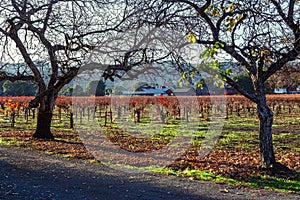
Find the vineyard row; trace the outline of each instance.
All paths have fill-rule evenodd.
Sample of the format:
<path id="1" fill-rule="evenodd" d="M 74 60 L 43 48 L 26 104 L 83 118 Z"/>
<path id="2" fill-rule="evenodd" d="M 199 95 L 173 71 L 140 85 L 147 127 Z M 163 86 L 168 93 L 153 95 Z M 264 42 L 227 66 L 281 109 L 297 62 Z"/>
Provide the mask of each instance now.
<path id="1" fill-rule="evenodd" d="M 256 115 L 256 105 L 244 97 L 239 95 L 235 96 L 184 96 L 176 97 L 172 96 L 168 97 L 162 96 L 155 97 L 141 96 L 92 97 L 58 97 L 56 103 L 56 107 L 54 111 L 54 115 L 60 122 L 64 114 L 69 120 L 70 128 L 73 128 L 75 119 L 79 123 L 83 123 L 84 117 L 88 120 L 99 118 L 103 118 L 105 127 L 109 123 L 113 123 L 115 119 L 119 119 L 124 115 L 130 114 L 135 122 L 140 122 L 142 118 L 149 117 L 149 112 L 154 110 L 157 116 L 162 123 L 166 123 L 169 118 L 180 118 L 188 121 L 192 116 L 196 116 L 200 118 L 206 118 L 213 115 L 218 115 L 226 118 L 230 115 L 234 114 L 241 116 Z M 5 119 L 9 119 L 12 127 L 15 126 L 16 117 L 23 116 L 24 122 L 28 123 L 30 117 L 34 118 L 36 114 L 36 110 L 28 107 L 28 104 L 33 97 L 0 97 L 0 112 L 2 112 Z M 268 95 L 267 100 L 270 107 L 277 116 L 282 114 L 295 115 L 299 115 L 300 109 L 300 94 L 293 95 Z"/>

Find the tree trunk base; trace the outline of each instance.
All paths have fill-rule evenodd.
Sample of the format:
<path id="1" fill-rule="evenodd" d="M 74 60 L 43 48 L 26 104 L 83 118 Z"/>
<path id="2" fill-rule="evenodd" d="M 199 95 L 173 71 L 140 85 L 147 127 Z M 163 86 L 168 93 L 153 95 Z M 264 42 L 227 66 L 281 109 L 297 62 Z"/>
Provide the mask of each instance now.
<path id="1" fill-rule="evenodd" d="M 32 136 L 34 138 L 39 139 L 50 140 L 54 140 L 54 137 L 51 132 L 49 133 L 44 134 L 45 133 L 44 131 L 43 135 L 42 137 L 41 134 L 39 132 L 35 132 Z"/>
<path id="2" fill-rule="evenodd" d="M 50 140 L 54 140 L 54 136 L 52 134 L 50 130 L 52 118 L 52 113 L 46 113 L 40 112 L 38 115 L 36 131 L 35 132 L 33 135 L 33 138 L 43 139 Z"/>
<path id="3" fill-rule="evenodd" d="M 295 178 L 296 176 L 295 172 L 290 169 L 284 165 L 278 162 L 273 163 L 270 167 L 265 169 L 266 173 L 269 175 L 274 176 L 280 178 L 287 178 L 285 179 Z"/>

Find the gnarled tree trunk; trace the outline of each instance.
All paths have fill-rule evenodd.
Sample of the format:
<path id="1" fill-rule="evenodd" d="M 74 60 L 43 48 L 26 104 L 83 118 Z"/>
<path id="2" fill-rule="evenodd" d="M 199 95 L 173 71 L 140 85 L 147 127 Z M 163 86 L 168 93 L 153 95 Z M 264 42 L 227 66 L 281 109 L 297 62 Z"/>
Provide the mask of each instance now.
<path id="1" fill-rule="evenodd" d="M 52 133 L 51 132 L 51 125 L 54 107 L 55 106 L 55 102 L 57 98 L 57 93 L 53 92 L 49 93 L 49 94 L 42 98 L 38 111 L 37 120 L 37 124 L 35 132 L 33 135 L 34 138 L 49 139 L 54 139 L 54 137 Z"/>
<path id="2" fill-rule="evenodd" d="M 40 110 L 38 112 L 37 120 L 37 124 L 35 132 L 33 136 L 34 138 L 49 139 L 54 139 L 54 137 L 50 130 L 52 118 L 52 114 L 50 111 L 46 111 Z"/>
<path id="3" fill-rule="evenodd" d="M 260 122 L 260 129 L 259 133 L 260 143 L 260 149 L 263 163 L 265 164 L 267 168 L 270 168 L 270 166 L 276 163 L 273 145 L 272 134 L 273 114 L 273 112 L 269 108 L 266 102 L 266 98 L 264 94 L 263 96 L 259 101 L 257 104 L 257 109 Z"/>

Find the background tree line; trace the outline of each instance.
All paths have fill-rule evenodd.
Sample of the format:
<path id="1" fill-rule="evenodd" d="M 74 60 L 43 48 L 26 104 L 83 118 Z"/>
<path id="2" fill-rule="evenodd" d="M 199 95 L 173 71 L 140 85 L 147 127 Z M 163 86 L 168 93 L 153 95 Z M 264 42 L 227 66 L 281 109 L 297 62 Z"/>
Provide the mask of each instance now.
<path id="1" fill-rule="evenodd" d="M 35 96 L 38 88 L 37 85 L 30 81 L 22 81 L 20 80 L 13 82 L 7 80 L 5 81 L 0 81 L 0 96 Z M 79 96 L 105 96 L 106 92 L 106 86 L 103 80 L 97 81 L 95 80 L 88 83 L 86 88 L 84 88 L 78 85 L 73 86 L 69 84 L 62 88 L 62 89 L 59 93 L 60 96 L 72 96 L 72 94 L 75 90 L 76 95 Z"/>

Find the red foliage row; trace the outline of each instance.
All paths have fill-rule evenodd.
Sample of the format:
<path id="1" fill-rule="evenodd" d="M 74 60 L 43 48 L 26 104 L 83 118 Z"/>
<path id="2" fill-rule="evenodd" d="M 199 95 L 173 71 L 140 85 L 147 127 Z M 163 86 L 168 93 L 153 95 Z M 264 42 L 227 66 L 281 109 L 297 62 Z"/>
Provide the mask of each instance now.
<path id="1" fill-rule="evenodd" d="M 150 104 L 154 104 L 158 103 L 168 108 L 176 105 L 187 106 L 195 105 L 214 104 L 223 103 L 232 104 L 237 103 L 246 105 L 249 104 L 253 104 L 250 100 L 240 95 L 233 95 L 231 96 L 170 96 L 159 96 L 155 97 L 145 96 L 126 96 L 104 97 L 58 97 L 56 102 L 56 106 L 63 109 L 67 109 L 71 107 L 72 104 L 77 107 L 92 107 L 99 106 L 101 107 L 109 105 L 116 106 L 143 107 Z M 300 94 L 294 94 L 292 95 L 288 94 L 282 95 L 267 95 L 267 101 L 270 103 L 279 103 L 300 104 Z M 33 97 L 22 96 L 16 97 L 8 97 L 0 96 L 0 103 L 3 107 L 7 107 L 9 102 L 18 103 L 22 107 L 26 107 L 30 101 Z"/>

